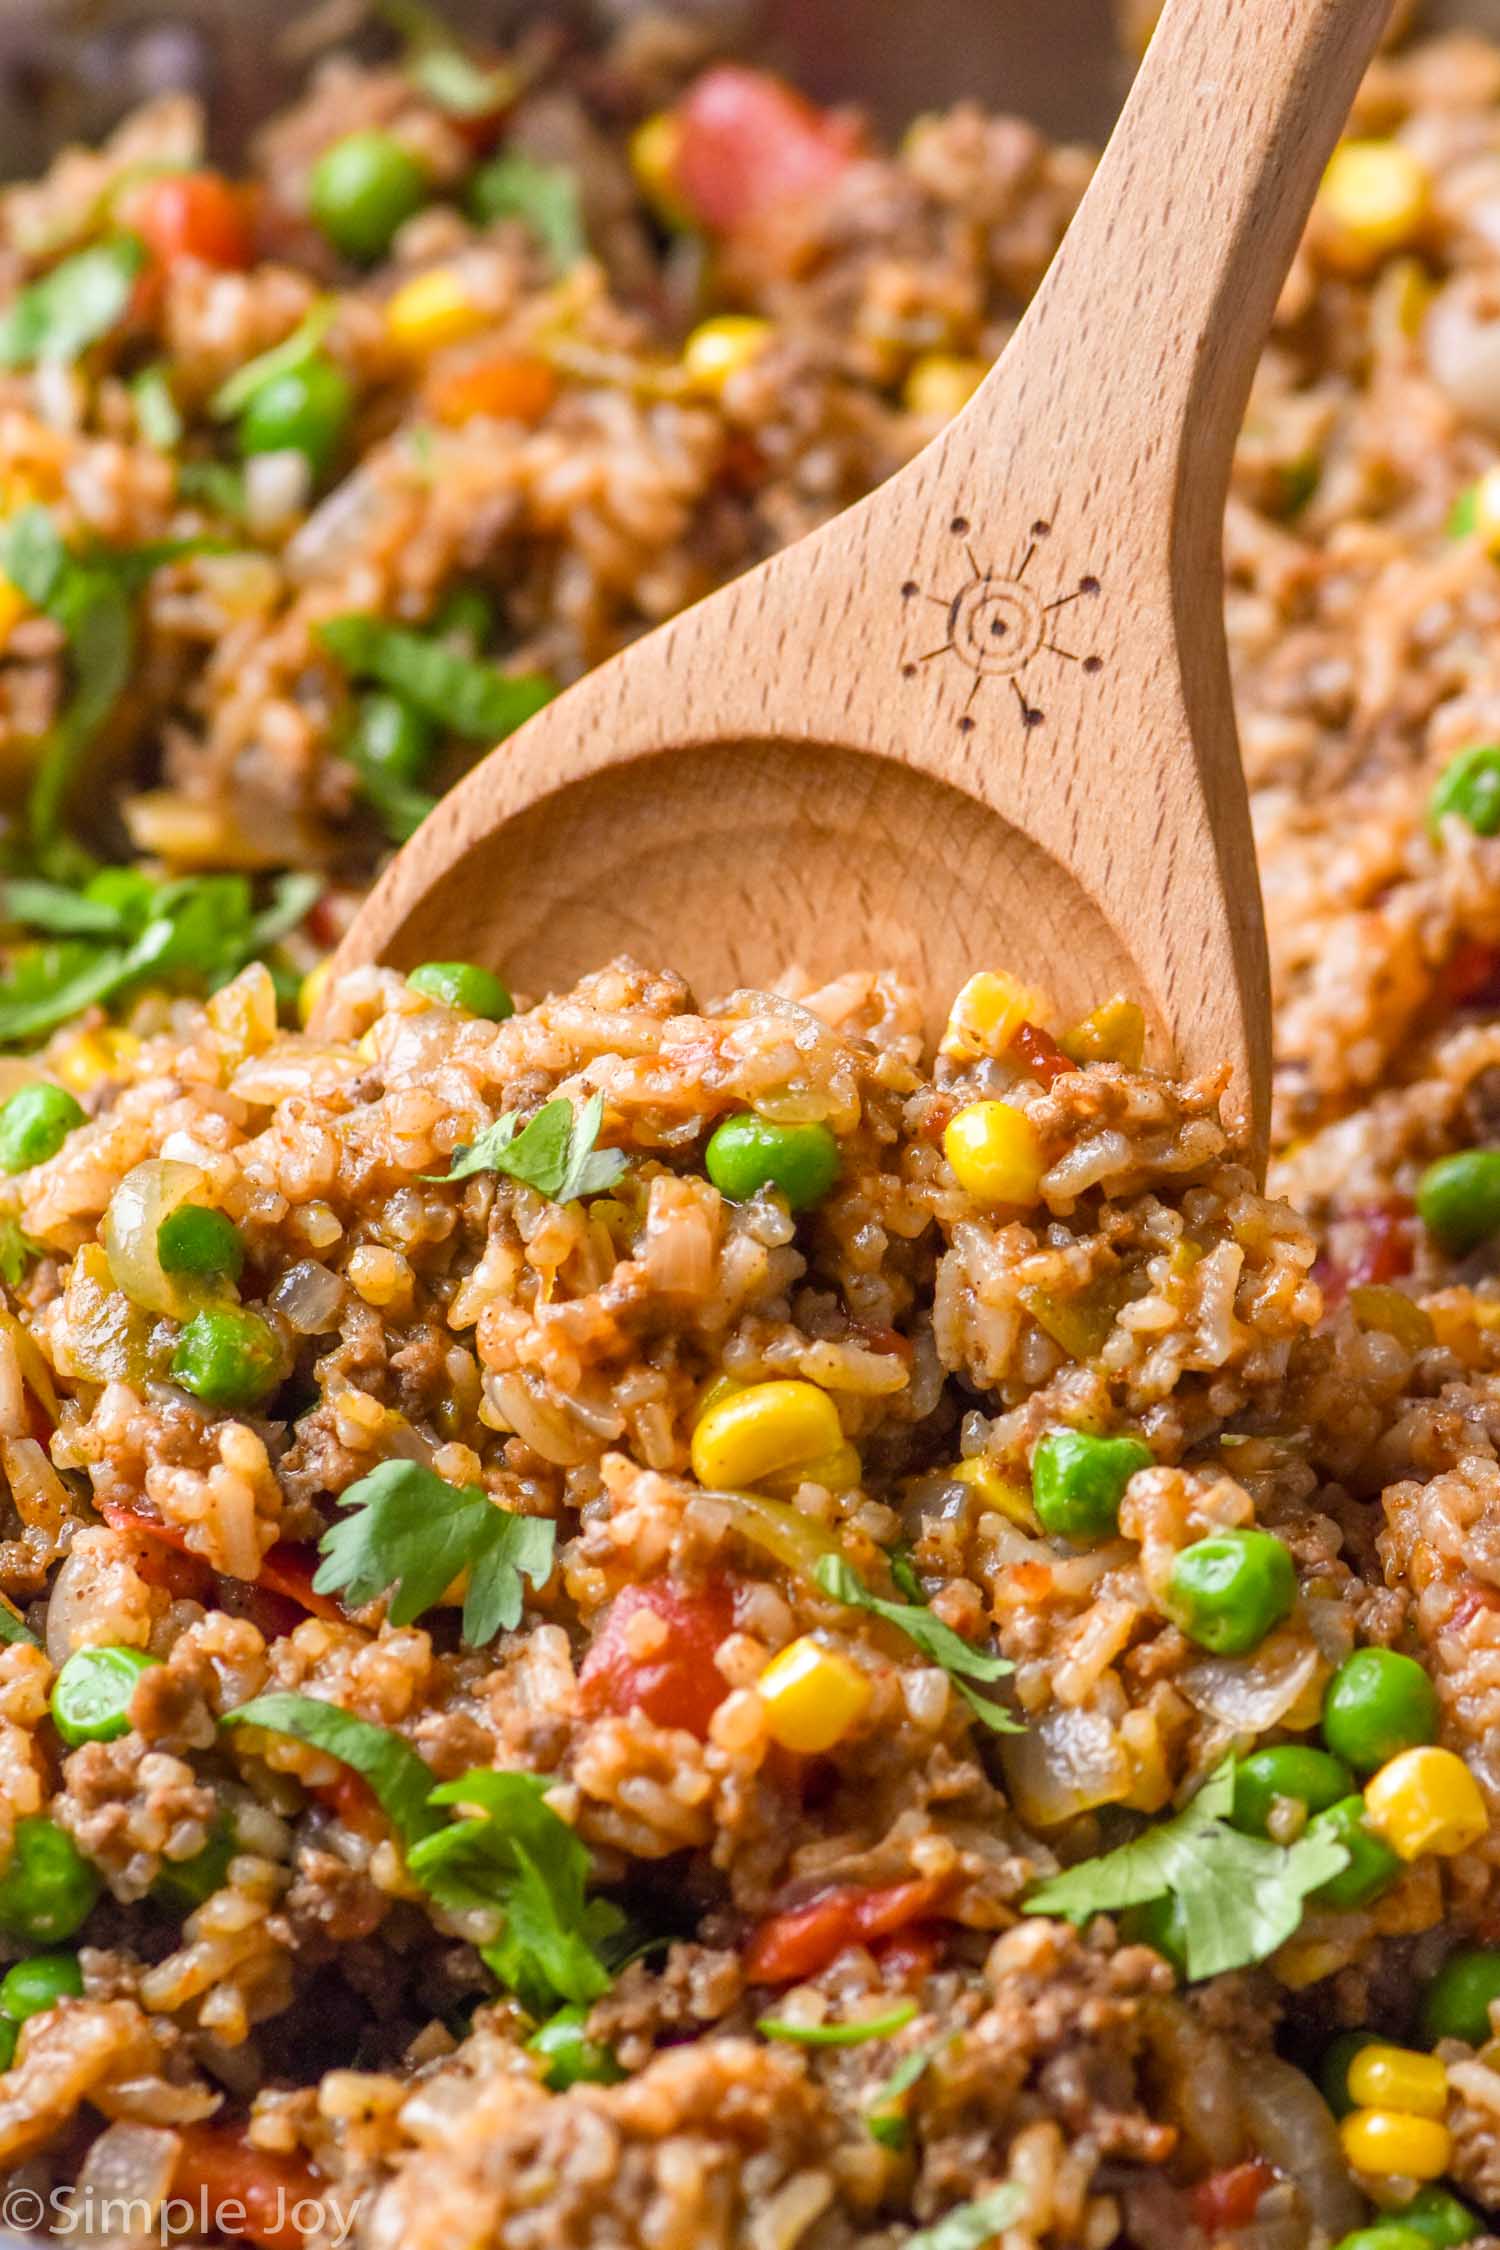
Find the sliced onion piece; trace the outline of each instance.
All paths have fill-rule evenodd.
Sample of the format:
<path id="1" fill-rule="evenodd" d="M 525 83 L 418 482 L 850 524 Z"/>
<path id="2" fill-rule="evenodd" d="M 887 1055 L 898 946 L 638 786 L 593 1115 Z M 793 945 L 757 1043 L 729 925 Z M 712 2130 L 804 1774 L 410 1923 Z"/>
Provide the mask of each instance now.
<path id="1" fill-rule="evenodd" d="M 1273 2054 L 1247 2054 L 1239 2056 L 1237 2074 L 1242 2116 L 1255 2149 L 1295 2184 L 1315 2224 L 1336 2240 L 1362 2225 L 1364 2202 L 1351 2177 L 1335 2120 L 1326 2102 L 1306 2074 Z"/>
<path id="2" fill-rule="evenodd" d="M 154 1157 L 135 1166 L 113 1191 L 101 1234 L 114 1283 L 132 1303 L 148 1311 L 185 1322 L 210 1299 L 223 1294 L 222 1288 L 189 1275 L 168 1275 L 161 1265 L 157 1247 L 158 1229 L 170 1213 L 205 1189 L 204 1175 L 190 1164 Z"/>

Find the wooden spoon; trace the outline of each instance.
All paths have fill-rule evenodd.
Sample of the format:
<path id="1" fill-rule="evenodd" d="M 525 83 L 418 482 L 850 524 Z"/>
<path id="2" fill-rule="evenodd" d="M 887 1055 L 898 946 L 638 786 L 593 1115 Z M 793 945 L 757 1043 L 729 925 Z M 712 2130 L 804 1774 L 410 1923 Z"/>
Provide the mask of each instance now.
<path id="1" fill-rule="evenodd" d="M 1265 934 L 1221 628 L 1220 536 L 1230 456 L 1255 360 L 1317 182 L 1387 12 L 1387 0 L 1170 0 L 1092 185 L 1016 336 L 969 405 L 911 464 L 865 501 L 630 647 L 549 706 L 449 793 L 374 888 L 339 952 L 339 966 L 467 957 L 496 967 L 525 992 L 554 990 L 622 951 L 685 971 L 703 995 L 772 980 L 793 964 L 820 980 L 861 965 L 895 967 L 925 991 L 932 1027 L 975 967 L 1004 966 L 1051 993 L 1063 1022 L 1124 991 L 1144 1004 L 1155 1058 L 1194 1071 L 1230 1064 L 1232 1113 L 1258 1149 L 1264 1142 L 1269 1040 Z"/>

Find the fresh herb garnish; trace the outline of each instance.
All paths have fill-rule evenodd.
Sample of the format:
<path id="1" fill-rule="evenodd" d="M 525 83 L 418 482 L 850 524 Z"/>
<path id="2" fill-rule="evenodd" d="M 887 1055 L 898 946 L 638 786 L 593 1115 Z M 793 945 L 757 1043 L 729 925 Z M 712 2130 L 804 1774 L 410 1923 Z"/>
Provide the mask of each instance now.
<path id="1" fill-rule="evenodd" d="M 17 1217 L 12 1212 L 0 1213 L 0 1279 L 13 1288 L 19 1285 L 32 1261 L 42 1254 L 40 1248 L 26 1236 Z"/>
<path id="2" fill-rule="evenodd" d="M 854 2045 L 892 2036 L 913 2020 L 918 2011 L 916 2000 L 907 2000 L 876 2016 L 839 2022 L 802 2025 L 769 2015 L 758 2019 L 757 2029 L 766 2037 L 811 2047 L 833 2047 Z"/>
<path id="3" fill-rule="evenodd" d="M 600 1951 L 624 1929 L 624 1917 L 612 1903 L 587 1897 L 590 1855 L 579 1837 L 545 1803 L 548 1778 L 530 1773 L 475 1770 L 431 1792 L 433 1805 L 475 1807 L 477 1815 L 448 1825 L 420 1842 L 408 1855 L 408 1869 L 436 1901 L 452 1910 L 497 1909 L 505 1916 L 501 1937 L 480 1949 L 489 1968 L 534 2016 L 543 2016 L 560 2002 L 588 2003 L 610 1988 L 612 1973 Z"/>
<path id="4" fill-rule="evenodd" d="M 38 1638 L 30 1629 L 23 1618 L 7 1597 L 0 1596 L 0 1645 L 19 1645 L 40 1646 Z"/>
<path id="5" fill-rule="evenodd" d="M 198 991 L 215 991 L 302 921 L 323 889 L 320 877 L 291 871 L 277 879 L 264 906 L 255 909 L 250 881 L 242 875 L 208 875 L 157 882 L 132 868 L 101 869 L 80 889 L 30 876 L 0 882 L 0 917 L 59 942 L 26 947 L 14 956 L 0 982 L 0 1043 L 35 1038 L 90 1005 L 105 1002 L 147 976 Z"/>
<path id="6" fill-rule="evenodd" d="M 428 1177 L 453 1181 L 486 1171 L 506 1174 L 558 1204 L 601 1193 L 614 1184 L 626 1168 L 628 1159 L 624 1151 L 595 1148 L 603 1113 L 603 1097 L 596 1092 L 578 1109 L 563 1096 L 545 1104 L 523 1130 L 517 1131 L 519 1112 L 507 1112 L 482 1131 L 471 1146 L 455 1150 L 448 1174 Z"/>
<path id="7" fill-rule="evenodd" d="M 423 1839 L 443 1826 L 442 1816 L 430 1809 L 434 1780 L 432 1770 L 401 1736 L 383 1726 L 363 1720 L 329 1702 L 289 1690 L 268 1693 L 225 1714 L 222 1723 L 225 1727 L 255 1726 L 286 1735 L 336 1758 L 363 1776 L 400 1838 L 408 1857 Z"/>
<path id="8" fill-rule="evenodd" d="M 1297 1931 L 1306 1897 L 1349 1863 L 1348 1848 L 1331 1835 L 1308 1832 L 1286 1847 L 1229 1826 L 1234 1793 L 1234 1762 L 1231 1757 L 1216 1768 L 1183 1811 L 1108 1853 L 1074 1866 L 1034 1887 L 1023 1904 L 1025 1912 L 1052 1914 L 1081 1925 L 1097 1913 L 1118 1911 L 1171 1895 L 1182 1910 L 1187 1975 L 1195 1981 L 1265 1959 Z"/>
<path id="9" fill-rule="evenodd" d="M 410 1624 L 435 1604 L 459 1575 L 467 1573 L 462 1629 L 469 1646 L 479 1648 L 521 1620 L 524 1577 L 540 1588 L 552 1568 L 556 1532 L 552 1521 L 507 1512 L 477 1487 L 454 1486 L 420 1463 L 392 1459 L 382 1463 L 337 1498 L 346 1514 L 325 1533 L 319 1545 L 324 1558 L 314 1580 L 315 1591 L 342 1595 L 354 1607 L 389 1592 L 389 1620 L 395 1627 Z"/>
<path id="10" fill-rule="evenodd" d="M 143 369 L 132 381 L 130 387 L 141 435 L 155 450 L 171 453 L 181 441 L 184 425 L 165 368 L 158 362 Z"/>
<path id="11" fill-rule="evenodd" d="M 505 738 L 543 707 L 557 692 L 556 682 L 540 674 L 507 676 L 492 665 L 474 660 L 436 638 L 390 624 L 373 615 L 359 613 L 328 620 L 317 631 L 324 646 L 352 676 L 372 679 L 405 696 L 428 716 L 467 741 L 494 743 Z"/>
<path id="12" fill-rule="evenodd" d="M 297 327 L 283 340 L 245 363 L 229 376 L 209 400 L 209 411 L 216 419 L 227 420 L 238 417 L 263 387 L 287 374 L 297 372 L 316 355 L 331 324 L 335 307 L 326 300 L 314 303 Z"/>
<path id="13" fill-rule="evenodd" d="M 566 272 L 588 254 L 576 176 L 565 166 L 540 162 L 520 151 L 512 149 L 483 165 L 471 183 L 469 201 L 472 214 L 484 224 L 511 217 L 523 222 L 548 255 L 557 272 Z"/>
<path id="14" fill-rule="evenodd" d="M 0 367 L 23 367 L 41 360 L 69 362 L 115 326 L 125 311 L 145 256 L 144 246 L 133 236 L 123 235 L 68 256 L 45 275 L 20 290 L 0 317 Z"/>
<path id="15" fill-rule="evenodd" d="M 982 2250 L 1021 2215 L 1027 2198 L 1019 2183 L 1008 2182 L 988 2195 L 950 2209 L 940 2220 L 908 2237 L 903 2250 Z"/>
<path id="16" fill-rule="evenodd" d="M 871 2137 L 887 2149 L 898 2150 L 908 2145 L 909 2125 L 903 2099 L 917 2083 L 947 2042 L 939 2040 L 904 2057 L 889 2077 L 877 2090 L 865 2111 L 866 2127 Z"/>
<path id="17" fill-rule="evenodd" d="M 517 88 L 514 74 L 500 64 L 480 64 L 458 46 L 436 42 L 419 47 L 407 61 L 407 74 L 415 86 L 448 114 L 467 120 L 494 116 L 514 100 Z"/>
<path id="18" fill-rule="evenodd" d="M 871 1594 L 850 1564 L 840 1555 L 824 1555 L 816 1564 L 813 1577 L 822 1591 L 843 1604 L 868 1611 L 904 1633 L 933 1662 L 942 1668 L 975 1717 L 996 1732 L 1013 1733 L 1024 1731 L 1008 1709 L 975 1691 L 970 1681 L 994 1682 L 1014 1671 L 1011 1661 L 975 1648 L 919 1603 L 889 1601 Z"/>

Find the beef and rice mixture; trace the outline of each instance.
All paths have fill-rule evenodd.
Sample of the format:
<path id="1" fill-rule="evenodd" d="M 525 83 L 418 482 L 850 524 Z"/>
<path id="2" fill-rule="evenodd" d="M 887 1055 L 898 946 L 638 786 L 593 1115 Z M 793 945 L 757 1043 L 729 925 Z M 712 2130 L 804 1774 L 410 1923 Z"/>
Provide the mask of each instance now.
<path id="1" fill-rule="evenodd" d="M 1220 1122 L 1221 1086 L 1150 1072 L 1130 994 L 1073 1023 L 981 961 L 931 1054 L 912 994 L 859 964 L 828 988 L 696 995 L 671 969 L 619 960 L 564 995 L 512 997 L 500 962 L 322 975 L 372 868 L 469 761 L 593 661 L 876 483 L 957 408 L 1006 338 L 1088 177 L 1088 157 L 974 105 L 915 122 L 899 147 L 649 23 L 597 56 L 540 35 L 506 56 L 421 37 L 387 61 L 328 60 L 231 178 L 175 96 L 0 198 L 0 729 L 6 799 L 0 1163 L 0 2224 L 315 2250 L 981 2250 L 981 2246 L 1420 2250 L 1500 2228 L 1500 1116 L 1500 49 L 1456 37 L 1386 54 L 1371 73 L 1285 293 L 1244 432 L 1228 523 L 1229 619 L 1277 970 L 1278 1118 L 1269 1197 Z"/>

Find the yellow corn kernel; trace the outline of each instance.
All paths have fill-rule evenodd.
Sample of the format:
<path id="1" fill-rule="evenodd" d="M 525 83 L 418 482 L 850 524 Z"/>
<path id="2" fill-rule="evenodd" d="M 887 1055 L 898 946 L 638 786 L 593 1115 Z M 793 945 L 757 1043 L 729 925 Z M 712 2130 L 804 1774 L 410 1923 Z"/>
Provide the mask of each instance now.
<path id="1" fill-rule="evenodd" d="M 1034 1531 L 1038 1528 L 1032 1505 L 1029 1487 L 1018 1479 L 1005 1477 L 984 1455 L 957 1462 L 948 1473 L 954 1479 L 972 1487 L 987 1507 L 1027 1530 Z"/>
<path id="2" fill-rule="evenodd" d="M 386 305 L 386 326 L 389 339 L 401 350 L 423 357 L 478 333 L 490 323 L 490 314 L 475 297 L 462 272 L 454 266 L 437 266 L 418 274 L 397 289 Z"/>
<path id="3" fill-rule="evenodd" d="M 682 351 L 682 368 L 695 385 L 710 394 L 721 394 L 728 382 L 762 352 L 772 333 L 771 323 L 755 315 L 725 314 L 709 319 L 694 329 L 687 338 Z"/>
<path id="4" fill-rule="evenodd" d="M 956 1062 L 1003 1055 L 1023 1021 L 1043 1022 L 1049 1010 L 1044 996 L 1005 972 L 981 971 L 969 978 L 953 1000 L 939 1052 Z"/>
<path id="5" fill-rule="evenodd" d="M 648 117 L 631 135 L 629 146 L 630 167 L 647 203 L 663 221 L 674 228 L 687 228 L 692 219 L 676 186 L 676 169 L 682 131 L 678 119 L 666 110 Z"/>
<path id="6" fill-rule="evenodd" d="M 1365 1786 L 1365 1823 L 1403 1860 L 1412 1861 L 1426 1854 L 1452 1856 L 1467 1849 L 1487 1835 L 1490 1820 L 1483 1795 L 1469 1768 L 1455 1752 L 1428 1744 L 1403 1751 L 1383 1765 Z"/>
<path id="7" fill-rule="evenodd" d="M 1325 172 L 1317 197 L 1318 245 L 1327 263 L 1353 275 L 1369 272 L 1389 254 L 1409 247 L 1427 218 L 1431 182 L 1425 164 L 1407 147 L 1389 140 L 1350 140 L 1338 147 Z"/>
<path id="8" fill-rule="evenodd" d="M 803 1636 L 774 1656 L 757 1683 L 757 1691 L 765 1711 L 767 1732 L 783 1748 L 811 1756 L 829 1751 L 851 1731 L 868 1709 L 872 1696 L 870 1680 L 848 1657 L 823 1647 L 812 1636 Z"/>
<path id="9" fill-rule="evenodd" d="M 843 1443 L 837 1412 L 828 1395 L 807 1381 L 788 1379 L 754 1384 L 714 1403 L 699 1419 L 690 1444 L 693 1473 L 703 1486 L 734 1489 L 755 1485 L 775 1473 L 832 1453 Z"/>
<path id="10" fill-rule="evenodd" d="M 1096 1008 L 1058 1041 L 1067 1057 L 1081 1065 L 1093 1061 L 1112 1061 L 1131 1069 L 1140 1069 L 1145 1058 L 1145 1015 L 1138 1004 L 1118 995 Z"/>
<path id="11" fill-rule="evenodd" d="M 810 1460 L 794 1463 L 791 1467 L 764 1477 L 761 1481 L 766 1491 L 791 1498 L 803 1482 L 817 1483 L 835 1494 L 855 1489 L 861 1482 L 862 1466 L 857 1449 L 846 1441 L 829 1453 Z"/>
<path id="12" fill-rule="evenodd" d="M 1027 1205 L 1036 1203 L 1045 1166 L 1037 1130 L 1022 1111 L 998 1100 L 984 1100 L 960 1109 L 944 1132 L 944 1152 L 961 1186 L 976 1202 Z"/>
<path id="13" fill-rule="evenodd" d="M 16 585 L 7 577 L 0 575 L 0 645 L 7 641 L 12 631 L 30 611 L 31 605 Z"/>
<path id="14" fill-rule="evenodd" d="M 60 1080 L 75 1094 L 87 1093 L 128 1064 L 140 1052 L 142 1041 L 129 1031 L 111 1026 L 75 1036 L 52 1060 L 51 1066 Z"/>
<path id="15" fill-rule="evenodd" d="M 332 969 L 332 956 L 327 956 L 302 978 L 297 993 L 297 1012 L 299 1021 L 304 1028 L 310 1024 L 326 992 Z"/>
<path id="16" fill-rule="evenodd" d="M 1382 2043 L 1373 2043 L 1359 2051 L 1347 2070 L 1348 2093 L 1356 2107 L 1392 2111 L 1423 2118 L 1442 2118 L 1448 2101 L 1447 2069 L 1437 2056 Z"/>
<path id="17" fill-rule="evenodd" d="M 1480 476 L 1472 488 L 1472 528 L 1486 552 L 1493 558 L 1500 559 L 1500 468 L 1491 468 Z"/>
<path id="18" fill-rule="evenodd" d="M 939 352 L 922 354 L 911 366 L 903 386 L 902 403 L 908 413 L 933 421 L 952 419 L 969 400 L 990 369 L 988 361 Z"/>
<path id="19" fill-rule="evenodd" d="M 1452 2135 L 1444 2123 L 1428 2118 L 1382 2109 L 1356 2109 L 1341 2122 L 1340 2135 L 1347 2161 L 1358 2172 L 1427 2181 L 1442 2177 L 1448 2169 L 1452 2150 Z"/>

